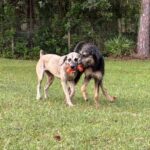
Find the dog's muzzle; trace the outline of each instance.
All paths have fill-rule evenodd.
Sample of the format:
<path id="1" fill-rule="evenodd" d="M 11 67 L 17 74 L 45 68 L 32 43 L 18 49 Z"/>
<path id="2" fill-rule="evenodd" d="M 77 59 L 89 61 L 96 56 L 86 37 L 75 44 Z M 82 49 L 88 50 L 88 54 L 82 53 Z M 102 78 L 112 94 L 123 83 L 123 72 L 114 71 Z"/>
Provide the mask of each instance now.
<path id="1" fill-rule="evenodd" d="M 77 68 L 77 65 L 70 65 L 70 68 L 74 70 L 78 69 Z"/>
<path id="2" fill-rule="evenodd" d="M 66 72 L 69 74 L 71 74 L 77 71 L 83 72 L 84 70 L 84 68 L 82 64 L 74 65 L 69 65 L 69 63 L 66 67 Z"/>

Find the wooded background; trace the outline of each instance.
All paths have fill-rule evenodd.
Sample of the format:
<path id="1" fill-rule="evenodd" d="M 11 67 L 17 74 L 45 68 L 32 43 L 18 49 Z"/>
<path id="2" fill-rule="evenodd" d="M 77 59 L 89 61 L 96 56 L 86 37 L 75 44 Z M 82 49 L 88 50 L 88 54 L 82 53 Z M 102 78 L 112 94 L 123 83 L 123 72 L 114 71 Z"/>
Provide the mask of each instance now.
<path id="1" fill-rule="evenodd" d="M 84 40 L 94 42 L 102 51 L 106 55 L 112 54 L 107 47 L 107 41 L 111 42 L 110 41 L 115 38 L 125 37 L 125 39 L 128 39 L 128 42 L 132 41 L 132 53 L 136 51 L 136 46 L 140 16 L 141 12 L 141 2 L 138 0 L 0 0 L 0 55 L 4 57 L 15 58 L 34 58 L 38 57 L 40 48 L 49 53 L 63 54 L 67 53 L 74 47 L 77 42 Z"/>

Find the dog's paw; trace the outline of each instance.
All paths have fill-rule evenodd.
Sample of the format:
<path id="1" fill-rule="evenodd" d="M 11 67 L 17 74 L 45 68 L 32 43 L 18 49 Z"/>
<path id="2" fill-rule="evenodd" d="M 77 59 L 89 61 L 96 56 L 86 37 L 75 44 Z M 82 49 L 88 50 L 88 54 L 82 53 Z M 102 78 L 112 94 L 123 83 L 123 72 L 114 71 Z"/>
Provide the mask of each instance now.
<path id="1" fill-rule="evenodd" d="M 45 95 L 44 98 L 45 100 L 49 98 L 49 97 Z"/>
<path id="2" fill-rule="evenodd" d="M 88 102 L 90 100 L 87 98 L 83 100 L 86 102 Z"/>
<path id="3" fill-rule="evenodd" d="M 67 103 L 68 107 L 72 107 L 75 106 L 71 103 Z"/>
<path id="4" fill-rule="evenodd" d="M 98 103 L 96 103 L 95 106 L 96 109 L 99 109 L 100 108 L 100 104 Z"/>
<path id="5" fill-rule="evenodd" d="M 118 97 L 112 96 L 110 96 L 109 99 L 110 102 L 115 102 L 117 98 Z"/>
<path id="6" fill-rule="evenodd" d="M 36 100 L 41 100 L 43 98 L 41 97 L 36 97 Z"/>

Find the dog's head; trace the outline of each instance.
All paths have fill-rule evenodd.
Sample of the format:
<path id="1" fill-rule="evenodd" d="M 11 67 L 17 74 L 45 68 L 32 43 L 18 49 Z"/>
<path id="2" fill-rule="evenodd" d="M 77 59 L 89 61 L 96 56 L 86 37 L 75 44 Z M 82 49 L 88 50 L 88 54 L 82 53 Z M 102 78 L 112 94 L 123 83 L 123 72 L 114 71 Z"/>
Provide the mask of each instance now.
<path id="1" fill-rule="evenodd" d="M 95 65 L 97 62 L 100 56 L 98 48 L 94 45 L 89 43 L 84 45 L 83 46 L 79 52 L 79 53 L 81 56 L 82 64 L 83 64 L 85 68 L 93 66 L 95 66 Z"/>
<path id="2" fill-rule="evenodd" d="M 69 65 L 71 69 L 74 69 L 74 71 L 81 62 L 81 55 L 80 54 L 75 52 L 72 52 L 62 57 L 60 61 L 62 62 L 60 62 L 61 66 L 62 64 L 66 65 Z"/>

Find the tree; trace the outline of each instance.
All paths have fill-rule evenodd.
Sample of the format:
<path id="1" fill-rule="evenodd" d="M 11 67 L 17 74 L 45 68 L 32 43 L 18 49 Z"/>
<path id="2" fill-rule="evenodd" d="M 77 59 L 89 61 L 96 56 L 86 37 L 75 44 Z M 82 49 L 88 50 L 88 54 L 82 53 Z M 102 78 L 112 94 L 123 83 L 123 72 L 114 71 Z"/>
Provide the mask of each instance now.
<path id="1" fill-rule="evenodd" d="M 138 35 L 137 50 L 137 56 L 141 58 L 149 57 L 150 53 L 150 0 L 142 0 L 141 5 L 141 12 L 140 23 Z"/>
<path id="2" fill-rule="evenodd" d="M 33 46 L 32 35 L 33 37 L 33 30 L 35 22 L 33 21 L 35 21 L 34 14 L 34 0 L 28 0 L 27 3 L 27 20 L 28 24 L 29 34 L 28 46 L 31 47 Z"/>
<path id="3" fill-rule="evenodd" d="M 118 30 L 117 29 L 118 33 L 118 34 L 127 33 L 127 32 L 130 33 L 137 32 L 137 28 L 138 28 L 137 24 L 139 17 L 140 1 L 138 0 L 131 0 L 133 1 L 125 0 L 111 0 L 110 2 L 111 6 L 112 14 L 113 12 L 113 17 L 116 21 L 117 25 L 116 23 Z"/>
<path id="4" fill-rule="evenodd" d="M 126 36 L 132 40 L 136 41 L 138 28 L 140 1 L 136 0 L 128 1 L 130 0 L 63 0 L 21 0 L 0 0 L 0 55 L 8 57 L 10 55 L 17 58 L 27 56 L 28 58 L 32 55 L 39 53 L 39 48 L 43 49 L 49 53 L 66 54 L 70 48 L 72 49 L 77 42 L 82 40 L 94 42 L 99 47 L 107 53 L 104 44 L 106 40 L 118 35 L 119 33 L 123 36 Z"/>
<path id="5" fill-rule="evenodd" d="M 0 28 L 1 26 L 0 35 L 0 52 L 2 53 L 6 51 L 10 48 L 11 52 L 10 52 L 13 56 L 14 50 L 14 38 L 15 30 L 16 22 L 15 24 L 16 19 L 15 14 L 14 7 L 11 2 L 9 3 L 5 2 L 7 1 L 4 1 L 4 0 L 0 2 Z"/>

